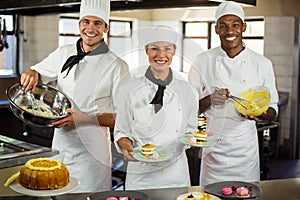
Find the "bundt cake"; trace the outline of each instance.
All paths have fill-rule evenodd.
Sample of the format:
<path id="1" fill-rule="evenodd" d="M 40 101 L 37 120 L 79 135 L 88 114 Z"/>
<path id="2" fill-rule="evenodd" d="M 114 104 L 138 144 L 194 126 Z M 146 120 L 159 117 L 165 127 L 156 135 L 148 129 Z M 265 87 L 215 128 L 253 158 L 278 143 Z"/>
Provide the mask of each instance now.
<path id="1" fill-rule="evenodd" d="M 32 159 L 26 162 L 24 166 L 20 169 L 19 182 L 22 186 L 30 189 L 39 190 L 56 189 L 61 188 L 65 186 L 69 183 L 70 179 L 69 175 L 69 171 L 66 165 L 57 160 L 55 160 L 48 158 L 39 158 L 35 159 Z"/>

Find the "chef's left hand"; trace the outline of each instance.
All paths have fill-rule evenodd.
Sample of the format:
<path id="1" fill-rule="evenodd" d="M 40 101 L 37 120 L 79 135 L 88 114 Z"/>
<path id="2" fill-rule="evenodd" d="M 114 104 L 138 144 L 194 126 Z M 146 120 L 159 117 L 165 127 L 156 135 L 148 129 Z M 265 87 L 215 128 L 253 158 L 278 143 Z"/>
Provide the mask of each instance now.
<path id="1" fill-rule="evenodd" d="M 266 120 L 270 122 L 274 120 L 276 116 L 276 111 L 271 107 L 269 107 L 267 111 L 266 111 L 262 114 L 261 115 L 256 117 L 254 116 L 246 116 L 241 114 L 241 116 L 251 120 L 259 121 L 260 120 Z"/>
<path id="2" fill-rule="evenodd" d="M 252 120 L 258 121 L 260 119 L 258 117 L 252 116 L 248 116 L 241 114 L 240 113 L 241 116 L 247 119 Z"/>
<path id="3" fill-rule="evenodd" d="M 76 122 L 77 123 L 81 123 L 79 124 L 87 123 L 91 121 L 91 116 L 90 116 L 79 111 L 75 109 L 72 109 L 68 108 L 67 110 L 68 116 L 62 119 L 52 122 L 52 125 L 56 128 L 66 127 L 69 126 L 74 126 Z"/>

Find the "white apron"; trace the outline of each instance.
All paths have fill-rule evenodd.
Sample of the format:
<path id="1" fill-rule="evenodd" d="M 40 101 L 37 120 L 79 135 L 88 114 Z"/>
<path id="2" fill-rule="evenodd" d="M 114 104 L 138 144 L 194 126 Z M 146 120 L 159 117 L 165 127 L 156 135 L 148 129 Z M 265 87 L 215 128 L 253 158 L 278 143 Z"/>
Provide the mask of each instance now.
<path id="1" fill-rule="evenodd" d="M 117 115 L 115 130 L 115 137 L 116 141 L 122 137 L 128 137 L 133 141 L 134 147 L 140 146 L 146 143 L 151 143 L 168 148 L 173 153 L 173 157 L 168 161 L 156 163 L 134 162 L 128 162 L 125 190 L 129 190 L 177 187 L 185 187 L 190 186 L 189 170 L 187 160 L 185 153 L 185 146 L 178 142 L 177 138 L 186 132 L 190 131 L 192 132 L 196 129 L 197 121 L 197 99 L 190 86 L 187 86 L 187 83 L 172 81 L 167 87 L 164 94 L 164 103 L 163 107 L 159 112 L 155 114 L 153 105 L 149 103 L 157 90 L 157 86 L 144 77 L 134 81 L 127 89 L 124 93 L 123 99 L 129 99 L 123 104 L 117 104 L 117 109 L 118 113 L 122 113 L 127 112 L 126 116 Z M 121 151 L 117 144 L 116 144 L 117 149 Z M 125 103 L 129 101 L 129 106 Z M 128 94 L 127 90 L 132 92 Z M 127 110 L 128 107 L 132 109 Z"/>

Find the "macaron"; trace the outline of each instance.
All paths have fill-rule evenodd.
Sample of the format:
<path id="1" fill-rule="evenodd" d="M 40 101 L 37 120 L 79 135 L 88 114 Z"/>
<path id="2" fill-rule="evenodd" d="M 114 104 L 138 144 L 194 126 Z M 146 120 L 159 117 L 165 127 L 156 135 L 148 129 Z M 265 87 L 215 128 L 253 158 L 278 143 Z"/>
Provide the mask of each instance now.
<path id="1" fill-rule="evenodd" d="M 251 195 L 250 196 L 248 188 L 244 187 L 240 187 L 236 189 L 236 197 L 243 198 L 249 198 Z"/>
<path id="2" fill-rule="evenodd" d="M 225 195 L 231 195 L 232 193 L 232 188 L 228 187 L 226 187 L 222 189 L 222 194 Z"/>

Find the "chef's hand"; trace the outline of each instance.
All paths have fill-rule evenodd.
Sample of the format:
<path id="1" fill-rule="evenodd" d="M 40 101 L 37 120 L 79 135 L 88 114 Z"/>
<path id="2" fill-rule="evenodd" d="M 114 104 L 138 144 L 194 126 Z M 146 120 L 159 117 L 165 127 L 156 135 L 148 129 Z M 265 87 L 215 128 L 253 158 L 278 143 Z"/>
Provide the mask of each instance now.
<path id="1" fill-rule="evenodd" d="M 249 116 L 241 114 L 240 113 L 241 116 L 247 119 L 252 120 L 258 121 L 260 119 L 257 117 L 253 116 Z"/>
<path id="2" fill-rule="evenodd" d="M 221 105 L 225 103 L 228 98 L 228 97 L 230 93 L 228 89 L 222 88 L 224 89 L 218 89 L 213 92 L 210 96 L 211 100 L 211 103 L 214 105 Z"/>
<path id="3" fill-rule="evenodd" d="M 244 117 L 248 119 L 257 121 L 262 120 L 268 121 L 269 122 L 273 121 L 276 117 L 276 111 L 271 107 L 269 107 L 268 110 L 263 113 L 259 116 L 255 117 L 256 116 L 247 116 L 241 115 Z"/>
<path id="4" fill-rule="evenodd" d="M 119 147 L 122 149 L 123 153 L 124 160 L 128 161 L 132 161 L 137 162 L 137 160 L 131 156 L 134 154 L 132 142 L 129 138 L 125 137 L 123 137 L 119 139 L 117 143 L 118 143 Z"/>
<path id="5" fill-rule="evenodd" d="M 75 109 L 72 109 L 68 108 L 67 110 L 68 116 L 62 119 L 52 122 L 52 125 L 56 128 L 58 128 L 70 126 L 74 126 L 76 122 L 76 124 L 98 123 L 96 116 L 91 116 L 83 113 Z"/>
<path id="6" fill-rule="evenodd" d="M 33 70 L 27 70 L 29 71 L 25 72 L 21 75 L 20 82 L 22 86 L 23 86 L 25 90 L 23 91 L 28 92 L 30 90 L 32 90 L 33 91 L 38 83 L 39 79 L 39 73 L 37 71 Z"/>

